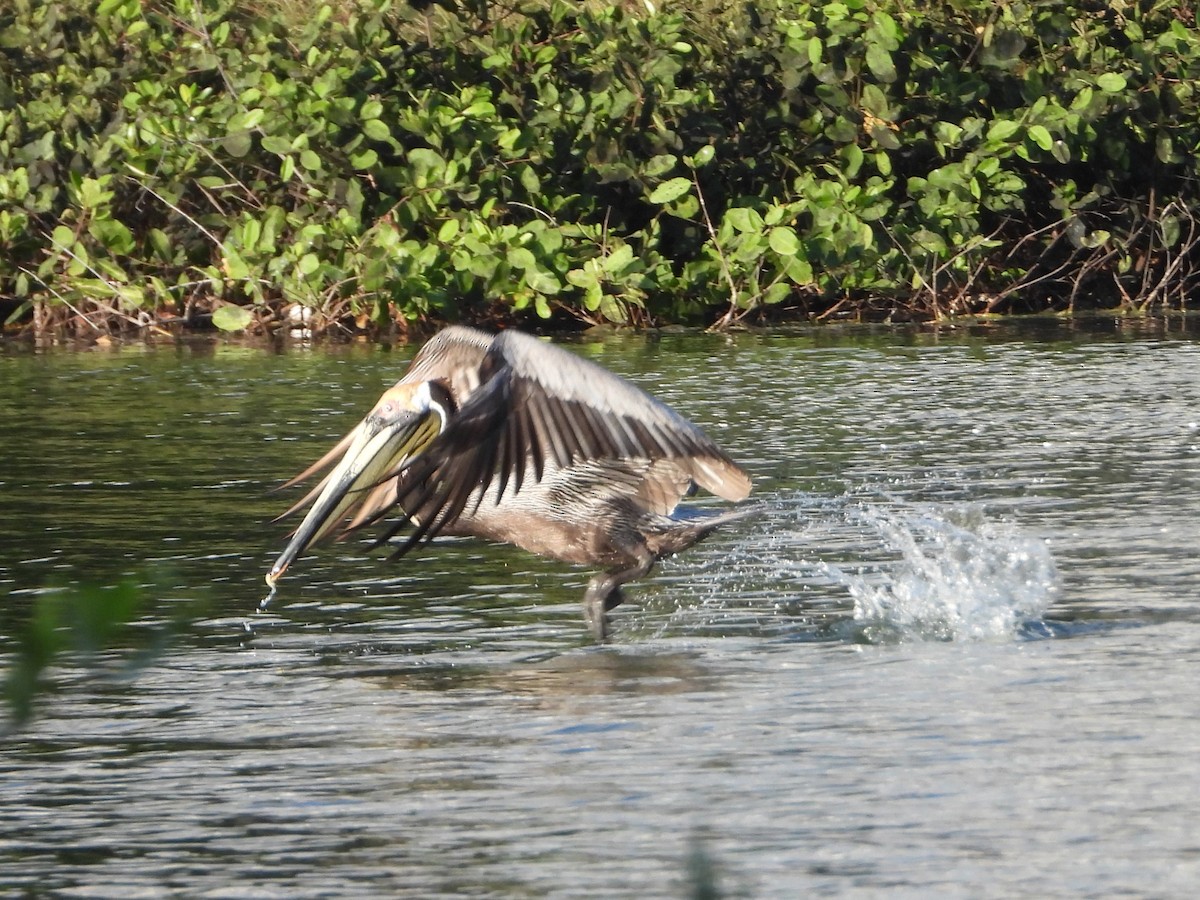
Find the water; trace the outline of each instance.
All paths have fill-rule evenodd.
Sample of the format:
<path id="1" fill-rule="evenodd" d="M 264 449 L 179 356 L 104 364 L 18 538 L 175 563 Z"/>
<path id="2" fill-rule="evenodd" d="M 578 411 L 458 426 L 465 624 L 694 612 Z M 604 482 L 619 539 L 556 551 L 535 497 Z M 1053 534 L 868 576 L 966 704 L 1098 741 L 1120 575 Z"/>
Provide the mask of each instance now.
<path id="1" fill-rule="evenodd" d="M 446 541 L 392 566 L 353 543 L 324 549 L 296 564 L 267 613 L 254 612 L 287 528 L 268 523 L 292 498 L 265 492 L 323 452 L 398 373 L 411 351 L 140 347 L 111 352 L 0 355 L 0 586 L 0 652 L 8 659 L 35 597 L 49 585 L 141 579 L 152 602 L 94 667 L 70 656 L 52 669 L 32 722 L 0 740 L 0 887 L 28 896 L 318 896 L 660 897 L 696 895 L 695 872 L 710 870 L 724 896 L 1189 896 L 1200 879 L 1200 788 L 1196 523 L 1200 516 L 1200 346 L 1187 334 L 1046 326 L 1031 330 L 620 337 L 575 348 L 642 383 L 705 427 L 753 473 L 763 511 L 655 570 L 614 614 L 615 642 L 591 646 L 578 607 L 589 573 L 468 541 Z M 132 650 L 188 621 L 151 660 L 129 665 Z"/>

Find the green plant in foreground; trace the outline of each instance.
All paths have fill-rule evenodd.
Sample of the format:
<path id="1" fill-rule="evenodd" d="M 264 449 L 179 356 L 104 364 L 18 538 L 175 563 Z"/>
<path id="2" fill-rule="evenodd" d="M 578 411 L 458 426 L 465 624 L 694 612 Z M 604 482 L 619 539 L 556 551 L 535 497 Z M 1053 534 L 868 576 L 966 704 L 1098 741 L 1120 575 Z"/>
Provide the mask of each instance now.
<path id="1" fill-rule="evenodd" d="M 162 653 L 170 636 L 185 623 L 181 617 L 171 625 L 151 628 L 136 627 L 149 597 L 146 587 L 133 579 L 126 579 L 114 585 L 73 585 L 45 589 L 36 595 L 26 622 L 15 636 L 14 647 L 4 681 L 4 694 L 9 708 L 10 727 L 19 728 L 32 719 L 38 699 L 52 687 L 45 674 L 54 664 L 69 660 L 99 675 L 122 677 L 136 672 Z"/>

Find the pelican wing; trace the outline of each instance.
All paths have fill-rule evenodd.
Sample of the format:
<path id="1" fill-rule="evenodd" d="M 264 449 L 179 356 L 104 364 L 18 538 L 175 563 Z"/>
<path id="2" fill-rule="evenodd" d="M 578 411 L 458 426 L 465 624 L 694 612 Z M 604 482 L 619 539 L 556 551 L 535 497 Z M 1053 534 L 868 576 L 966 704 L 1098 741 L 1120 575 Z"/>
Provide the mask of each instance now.
<path id="1" fill-rule="evenodd" d="M 508 369 L 512 398 L 501 428 L 501 446 L 531 445 L 533 459 L 551 458 L 561 467 L 580 459 L 637 458 L 674 460 L 702 487 L 727 500 L 743 500 L 751 488 L 749 478 L 702 430 L 630 382 L 573 353 L 518 332 L 505 332 L 495 339 L 482 368 L 494 366 L 500 373 Z M 509 465 L 509 474 L 519 474 L 511 451 L 499 460 Z"/>
<path id="2" fill-rule="evenodd" d="M 378 541 L 383 544 L 420 511 L 420 520 L 397 556 L 451 524 L 471 501 L 502 503 L 507 490 L 517 494 L 529 471 L 538 482 L 549 465 L 561 470 L 589 460 L 619 459 L 672 460 L 689 480 L 728 500 L 741 500 L 750 492 L 750 479 L 703 431 L 631 383 L 577 355 L 512 330 L 493 337 L 477 368 L 478 386 L 460 401 L 459 408 L 441 435 L 401 473 L 395 499 L 405 513 Z M 644 489 L 648 508 L 673 508 L 687 484 L 653 477 Z"/>
<path id="3" fill-rule="evenodd" d="M 463 326 L 451 326 L 439 332 L 425 343 L 415 356 L 400 382 L 412 383 L 439 380 L 446 384 L 457 405 L 461 406 L 467 397 L 480 386 L 480 368 L 495 338 L 489 333 Z"/>

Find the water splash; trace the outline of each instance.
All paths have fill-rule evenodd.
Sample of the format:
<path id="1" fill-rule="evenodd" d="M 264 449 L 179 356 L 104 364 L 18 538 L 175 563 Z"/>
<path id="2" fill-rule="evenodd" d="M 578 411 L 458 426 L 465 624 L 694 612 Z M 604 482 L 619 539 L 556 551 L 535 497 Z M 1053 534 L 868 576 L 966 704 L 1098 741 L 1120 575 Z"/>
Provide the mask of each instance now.
<path id="1" fill-rule="evenodd" d="M 1059 590 L 1059 579 L 1054 560 L 1045 541 L 1025 535 L 1011 525 L 986 521 L 978 508 L 946 509 L 922 506 L 878 507 L 865 505 L 854 513 L 856 521 L 876 531 L 890 551 L 900 554 L 898 561 L 867 572 L 852 573 L 835 566 L 828 567 L 831 576 L 847 587 L 854 602 L 854 624 L 858 636 L 874 643 L 913 640 L 1003 640 L 1048 633 L 1042 618 Z"/>

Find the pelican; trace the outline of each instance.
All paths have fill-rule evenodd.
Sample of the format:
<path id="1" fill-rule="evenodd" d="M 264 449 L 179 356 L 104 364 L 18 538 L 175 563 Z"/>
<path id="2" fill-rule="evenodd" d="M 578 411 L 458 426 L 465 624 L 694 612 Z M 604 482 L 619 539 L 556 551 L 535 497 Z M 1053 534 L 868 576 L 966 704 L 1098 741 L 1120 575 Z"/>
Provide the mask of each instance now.
<path id="1" fill-rule="evenodd" d="M 751 479 L 703 431 L 626 380 L 570 352 L 520 332 L 489 333 L 456 325 L 439 332 L 422 347 L 401 379 L 384 393 L 367 416 L 321 459 L 281 487 L 289 487 L 333 466 L 319 483 L 280 518 L 310 508 L 266 577 L 271 588 L 310 544 L 328 536 L 343 536 L 391 516 L 374 546 L 385 544 L 410 527 L 392 555 L 396 559 L 439 534 L 467 536 L 508 543 L 560 561 L 606 569 L 590 579 L 583 600 L 585 619 L 597 641 L 609 636 L 607 613 L 624 601 L 621 585 L 646 575 L 657 560 L 688 548 L 721 525 L 747 514 L 745 508 L 715 513 L 675 508 L 699 486 L 728 501 L 742 501 L 751 491 Z"/>

